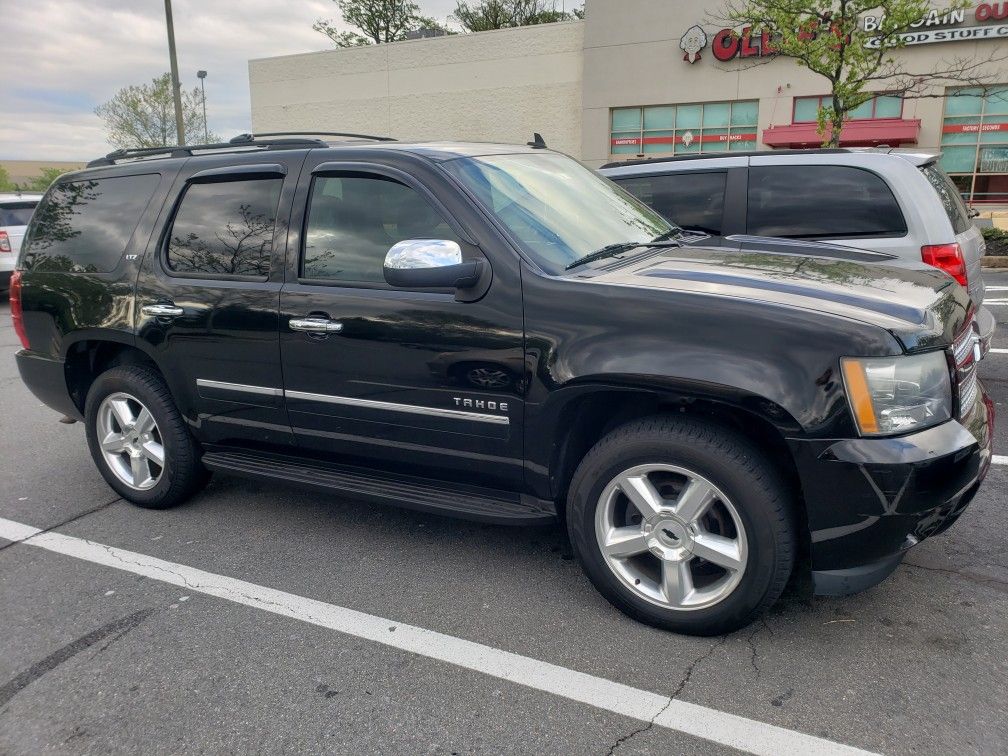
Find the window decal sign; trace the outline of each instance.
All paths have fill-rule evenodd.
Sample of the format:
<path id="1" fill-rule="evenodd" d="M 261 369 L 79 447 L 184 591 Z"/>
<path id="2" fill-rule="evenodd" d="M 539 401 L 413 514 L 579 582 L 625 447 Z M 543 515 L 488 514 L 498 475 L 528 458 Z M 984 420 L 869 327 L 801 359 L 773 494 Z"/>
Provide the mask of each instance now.
<path id="1" fill-rule="evenodd" d="M 941 133 L 966 133 L 989 132 L 998 132 L 1003 131 L 1008 132 L 1008 122 L 981 123 L 975 123 L 945 124 Z"/>

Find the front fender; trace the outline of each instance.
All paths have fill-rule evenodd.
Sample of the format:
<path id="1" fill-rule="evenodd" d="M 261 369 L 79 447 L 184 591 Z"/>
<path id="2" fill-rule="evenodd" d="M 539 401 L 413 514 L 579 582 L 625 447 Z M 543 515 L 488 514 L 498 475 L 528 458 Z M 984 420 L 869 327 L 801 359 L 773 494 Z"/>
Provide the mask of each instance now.
<path id="1" fill-rule="evenodd" d="M 776 424 L 789 434 L 839 438 L 854 433 L 839 373 L 840 357 L 898 355 L 903 351 L 893 334 L 877 326 L 810 310 L 766 302 L 694 293 L 599 285 L 529 276 L 525 283 L 527 350 L 535 378 L 528 397 L 533 404 L 544 404 L 551 392 L 576 383 L 595 382 L 652 386 L 674 392 L 736 398 L 767 405 Z"/>

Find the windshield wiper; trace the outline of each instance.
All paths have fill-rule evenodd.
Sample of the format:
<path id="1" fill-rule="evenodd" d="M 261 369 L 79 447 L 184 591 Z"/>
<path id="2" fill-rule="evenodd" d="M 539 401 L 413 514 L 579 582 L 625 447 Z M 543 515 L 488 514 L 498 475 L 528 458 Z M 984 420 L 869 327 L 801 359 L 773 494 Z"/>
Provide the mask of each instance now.
<path id="1" fill-rule="evenodd" d="M 569 270 L 594 261 L 610 257 L 638 248 L 677 247 L 682 246 L 680 242 L 666 239 L 674 232 L 668 232 L 649 242 L 620 242 L 607 245 L 572 262 L 566 266 L 564 270 Z"/>

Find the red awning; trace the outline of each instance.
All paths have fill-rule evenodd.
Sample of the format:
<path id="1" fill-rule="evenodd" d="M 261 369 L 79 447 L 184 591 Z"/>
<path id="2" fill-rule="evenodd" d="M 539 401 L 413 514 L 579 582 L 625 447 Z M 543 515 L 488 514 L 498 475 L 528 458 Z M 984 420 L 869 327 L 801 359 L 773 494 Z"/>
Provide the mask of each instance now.
<path id="1" fill-rule="evenodd" d="M 877 146 L 882 145 L 897 146 L 903 144 L 916 144 L 920 128 L 920 119 L 882 118 L 850 121 L 843 126 L 840 143 L 845 146 Z M 763 130 L 763 141 L 767 146 L 796 148 L 815 147 L 822 145 L 824 137 L 818 134 L 816 123 L 795 123 L 790 125 L 774 126 Z"/>

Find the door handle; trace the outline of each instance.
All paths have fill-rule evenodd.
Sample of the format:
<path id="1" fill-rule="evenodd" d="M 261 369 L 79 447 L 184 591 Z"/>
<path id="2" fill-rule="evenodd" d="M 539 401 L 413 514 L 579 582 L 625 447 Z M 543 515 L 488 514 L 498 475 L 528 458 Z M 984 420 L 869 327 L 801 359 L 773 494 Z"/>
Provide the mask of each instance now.
<path id="1" fill-rule="evenodd" d="M 184 309 L 171 303 L 161 303 L 157 304 L 144 305 L 141 309 L 142 314 L 153 317 L 166 318 L 172 318 L 184 315 Z"/>
<path id="2" fill-rule="evenodd" d="M 325 334 L 334 333 L 340 333 L 343 329 L 343 324 L 338 322 L 323 318 L 315 317 L 309 317 L 301 319 L 291 319 L 289 322 L 290 329 L 294 331 Z"/>

